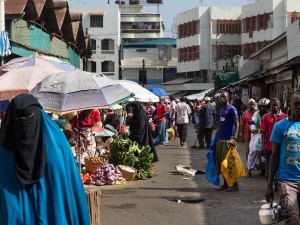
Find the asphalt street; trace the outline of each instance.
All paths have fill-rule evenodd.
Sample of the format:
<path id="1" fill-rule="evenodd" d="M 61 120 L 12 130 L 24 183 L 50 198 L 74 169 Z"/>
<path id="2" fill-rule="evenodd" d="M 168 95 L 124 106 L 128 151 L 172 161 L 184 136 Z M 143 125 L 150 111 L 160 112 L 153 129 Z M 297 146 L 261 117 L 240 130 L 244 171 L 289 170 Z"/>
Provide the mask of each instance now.
<path id="1" fill-rule="evenodd" d="M 178 138 L 169 142 L 167 146 L 157 148 L 160 161 L 155 164 L 154 176 L 150 179 L 146 180 L 131 181 L 121 185 L 104 186 L 100 187 L 101 193 L 101 224 L 104 225 L 211 225 L 256 225 L 260 224 L 259 217 L 259 211 L 264 199 L 264 191 L 266 182 L 266 178 L 260 175 L 258 171 L 253 171 L 251 178 L 242 177 L 239 181 L 240 190 L 236 192 L 216 191 L 216 186 L 209 183 L 206 179 L 204 174 L 197 174 L 193 177 L 186 176 L 176 173 L 175 166 L 179 164 L 192 167 L 194 169 L 204 171 L 207 163 L 206 157 L 207 149 L 190 149 L 195 142 L 196 134 L 194 127 L 190 125 L 188 131 L 188 137 L 186 145 L 180 146 Z M 238 142 L 237 147 L 239 153 L 246 167 L 245 158 L 245 152 L 244 143 Z M 275 201 L 279 198 L 277 195 Z"/>

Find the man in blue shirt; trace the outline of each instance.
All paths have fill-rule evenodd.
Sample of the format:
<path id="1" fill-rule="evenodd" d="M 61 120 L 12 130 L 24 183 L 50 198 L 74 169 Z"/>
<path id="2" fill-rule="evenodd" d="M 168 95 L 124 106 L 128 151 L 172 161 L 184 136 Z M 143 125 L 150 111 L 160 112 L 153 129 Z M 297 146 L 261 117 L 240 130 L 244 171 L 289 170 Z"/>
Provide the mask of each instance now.
<path id="1" fill-rule="evenodd" d="M 273 183 L 275 175 L 278 183 L 278 192 L 280 197 L 281 207 L 281 212 L 282 216 L 285 220 L 286 224 L 292 225 L 296 224 L 300 224 L 299 214 L 299 208 L 300 202 L 299 198 L 300 188 L 300 137 L 299 133 L 300 129 L 300 91 L 296 91 L 291 98 L 291 116 L 276 123 L 273 129 L 270 140 L 272 143 L 272 153 L 269 166 L 269 171 L 268 182 L 265 194 L 266 199 L 268 202 L 273 201 L 274 197 Z"/>
<path id="2" fill-rule="evenodd" d="M 221 171 L 221 163 L 225 158 L 229 150 L 229 146 L 235 146 L 238 135 L 238 130 L 239 126 L 238 117 L 237 111 L 235 107 L 229 104 L 229 93 L 224 91 L 220 94 L 219 98 L 220 100 L 221 108 L 219 112 L 219 126 L 215 134 L 218 135 L 218 138 L 216 150 L 216 161 L 217 171 L 220 175 Z M 220 186 L 217 190 L 238 191 L 239 189 L 237 181 L 233 186 L 229 187 L 224 177 L 224 184 Z"/>

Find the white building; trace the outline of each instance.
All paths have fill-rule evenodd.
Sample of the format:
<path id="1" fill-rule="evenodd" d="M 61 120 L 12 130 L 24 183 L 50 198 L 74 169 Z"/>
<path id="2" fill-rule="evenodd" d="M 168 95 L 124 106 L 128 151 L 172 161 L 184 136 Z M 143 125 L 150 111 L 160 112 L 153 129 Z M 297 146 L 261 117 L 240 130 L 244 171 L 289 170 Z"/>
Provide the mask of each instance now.
<path id="1" fill-rule="evenodd" d="M 121 42 L 120 35 L 120 14 L 119 5 L 113 4 L 70 4 L 70 12 L 79 12 L 83 13 L 82 20 L 84 30 L 90 35 L 92 51 L 92 57 L 88 59 L 87 66 L 87 70 L 93 72 L 101 72 L 105 75 L 112 79 L 119 79 L 119 47 Z"/>
<path id="2" fill-rule="evenodd" d="M 142 13 L 143 6 L 138 4 L 120 4 L 121 22 L 121 42 L 124 43 L 149 40 L 153 39 L 162 38 L 163 36 L 163 25 L 162 18 L 160 13 Z"/>
<path id="3" fill-rule="evenodd" d="M 213 74 L 226 69 L 228 71 L 239 70 L 240 78 L 247 76 L 259 69 L 261 64 L 257 60 L 253 61 L 247 60 L 251 55 L 258 51 L 285 32 L 288 25 L 289 25 L 300 17 L 300 1 L 296 0 L 263 0 L 239 7 L 199 7 L 177 14 L 178 39 L 177 40 L 178 58 L 177 71 L 186 75 L 193 74 L 196 76 L 207 76 L 207 82 L 212 82 Z"/>

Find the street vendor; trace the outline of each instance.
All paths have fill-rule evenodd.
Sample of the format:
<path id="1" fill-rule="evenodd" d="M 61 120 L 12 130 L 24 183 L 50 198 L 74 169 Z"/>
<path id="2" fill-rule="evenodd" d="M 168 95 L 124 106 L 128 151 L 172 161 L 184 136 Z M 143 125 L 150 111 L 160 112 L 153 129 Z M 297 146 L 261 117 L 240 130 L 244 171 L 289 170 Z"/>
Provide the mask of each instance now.
<path id="1" fill-rule="evenodd" d="M 74 131 L 77 133 L 79 132 L 80 134 L 81 150 L 84 154 L 82 155 L 85 156 L 85 154 L 89 155 L 89 156 L 94 154 L 96 149 L 96 143 L 94 138 L 93 137 L 92 132 L 92 128 L 101 124 L 98 123 L 101 121 L 100 117 L 100 113 L 98 109 L 96 108 L 94 109 L 90 109 L 81 111 L 78 115 L 78 120 L 76 115 L 73 117 L 70 122 Z M 80 130 L 78 130 L 78 124 Z"/>

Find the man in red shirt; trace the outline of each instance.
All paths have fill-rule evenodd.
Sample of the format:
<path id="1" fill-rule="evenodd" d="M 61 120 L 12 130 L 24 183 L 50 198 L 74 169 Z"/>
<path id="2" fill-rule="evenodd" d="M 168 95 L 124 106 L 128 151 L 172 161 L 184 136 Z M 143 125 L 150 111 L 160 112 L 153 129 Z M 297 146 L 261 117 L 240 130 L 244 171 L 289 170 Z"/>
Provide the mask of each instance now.
<path id="1" fill-rule="evenodd" d="M 277 98 L 273 98 L 271 101 L 271 107 L 270 111 L 263 116 L 261 122 L 260 128 L 262 143 L 262 153 L 265 154 L 266 162 L 265 168 L 267 177 L 268 178 L 269 165 L 270 159 L 272 152 L 272 144 L 270 141 L 270 137 L 275 124 L 276 123 L 285 118 L 287 118 L 287 116 L 285 113 L 281 112 L 280 105 L 280 100 Z"/>
<path id="2" fill-rule="evenodd" d="M 164 99 L 163 97 L 160 97 L 160 102 L 157 102 L 156 107 L 156 112 L 155 119 L 157 124 L 158 134 L 160 142 L 161 143 L 157 146 L 163 146 L 163 142 L 165 141 L 166 125 L 165 117 L 167 113 L 167 109 L 165 104 L 163 103 Z"/>
<path id="3" fill-rule="evenodd" d="M 253 115 L 256 111 L 255 106 L 256 108 L 256 101 L 253 99 L 249 99 L 248 104 L 248 109 L 242 114 L 241 121 L 241 125 L 240 123 L 242 134 L 242 139 L 245 143 L 246 151 L 246 162 L 248 161 L 249 147 L 249 143 L 251 139 L 251 135 L 250 124 L 248 124 L 248 121 L 252 120 L 252 117 Z"/>

